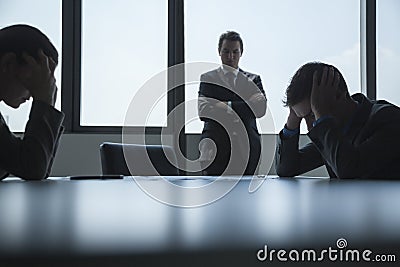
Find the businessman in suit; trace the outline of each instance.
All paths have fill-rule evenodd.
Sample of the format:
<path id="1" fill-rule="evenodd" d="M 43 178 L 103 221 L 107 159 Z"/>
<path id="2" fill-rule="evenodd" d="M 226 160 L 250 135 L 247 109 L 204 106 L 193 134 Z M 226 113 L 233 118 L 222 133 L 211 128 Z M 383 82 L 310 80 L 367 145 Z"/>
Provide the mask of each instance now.
<path id="1" fill-rule="evenodd" d="M 7 177 L 10 173 L 18 177 L 29 180 L 39 180 L 49 176 L 53 159 L 63 127 L 61 125 L 64 117 L 63 113 L 54 108 L 57 89 L 55 82 L 54 71 L 58 63 L 58 52 L 48 38 L 39 30 L 28 25 L 11 25 L 0 30 L 0 100 L 13 108 L 17 108 L 23 103 L 32 97 L 33 101 L 25 131 L 22 137 L 18 137 L 11 132 L 0 113 L 0 180 Z"/>
<path id="2" fill-rule="evenodd" d="M 289 115 L 286 123 L 278 137 L 276 159 L 276 168 L 279 176 L 292 177 L 325 165 L 331 178 L 373 178 L 396 179 L 400 178 L 400 108 L 386 101 L 371 100 L 359 93 L 350 96 L 345 80 L 339 70 L 333 66 L 318 62 L 312 62 L 304 65 L 294 75 L 286 91 L 285 105 L 289 108 Z M 299 129 L 302 119 L 306 122 L 309 131 L 308 136 L 312 141 L 303 147 L 299 148 Z"/>
<path id="3" fill-rule="evenodd" d="M 198 105 L 199 117 L 204 123 L 200 145 L 200 160 L 204 175 L 253 175 L 258 167 L 261 151 L 260 135 L 257 130 L 256 119 L 265 116 L 267 101 L 260 76 L 243 70 L 239 68 L 239 61 L 243 53 L 243 42 L 239 34 L 231 31 L 222 34 L 219 39 L 218 50 L 222 65 L 218 68 L 202 74 L 198 97 Z"/>

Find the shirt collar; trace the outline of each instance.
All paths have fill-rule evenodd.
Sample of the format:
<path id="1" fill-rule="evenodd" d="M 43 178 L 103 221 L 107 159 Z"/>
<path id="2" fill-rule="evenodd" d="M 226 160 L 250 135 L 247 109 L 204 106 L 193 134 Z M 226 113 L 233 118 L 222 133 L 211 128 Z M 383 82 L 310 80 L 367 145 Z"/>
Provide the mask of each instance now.
<path id="1" fill-rule="evenodd" d="M 229 68 L 229 71 L 228 68 L 224 67 L 224 65 L 223 65 L 220 67 L 223 72 L 224 76 L 225 75 L 229 72 L 231 72 L 236 76 L 238 75 L 239 69 L 238 67 L 237 69 Z M 231 70 L 233 69 L 233 71 Z"/>

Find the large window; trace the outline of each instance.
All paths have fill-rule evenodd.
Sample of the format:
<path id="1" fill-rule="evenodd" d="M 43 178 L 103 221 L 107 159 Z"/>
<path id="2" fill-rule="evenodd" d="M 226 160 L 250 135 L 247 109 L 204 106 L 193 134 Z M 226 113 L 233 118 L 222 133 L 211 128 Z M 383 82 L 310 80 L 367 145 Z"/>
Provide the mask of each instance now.
<path id="1" fill-rule="evenodd" d="M 2 28 L 9 25 L 16 24 L 28 24 L 39 28 L 42 32 L 48 36 L 59 52 L 59 64 L 55 72 L 56 82 L 58 89 L 58 93 L 56 105 L 57 110 L 61 108 L 61 53 L 61 0 L 2 0 L 0 3 L 0 27 Z M 0 104 L 0 111 L 8 123 L 11 131 L 19 132 L 23 132 L 27 121 L 32 102 L 32 99 L 24 104 L 18 109 L 13 109 L 9 107 L 2 102 Z"/>
<path id="2" fill-rule="evenodd" d="M 47 34 L 61 53 L 61 3 L 66 7 L 64 11 L 68 16 L 64 17 L 66 42 L 64 79 L 67 90 L 65 99 L 68 129 L 77 129 L 81 126 L 122 126 L 129 104 L 146 82 L 155 75 L 165 70 L 169 63 L 180 62 L 203 62 L 220 63 L 217 48 L 218 36 L 228 30 L 238 31 L 244 39 L 244 53 L 240 63 L 241 68 L 261 75 L 268 100 L 268 106 L 275 122 L 275 133 L 281 129 L 286 120 L 287 109 L 282 106 L 284 92 L 291 77 L 302 64 L 316 60 L 334 64 L 343 72 L 351 93 L 360 92 L 360 0 L 317 1 L 313 0 L 282 0 L 278 1 L 262 0 L 250 0 L 245 3 L 238 0 L 150 0 L 146 1 L 118 0 L 111 1 L 83 0 L 70 1 L 66 0 L 2 0 L 0 4 L 0 27 L 18 23 L 26 23 L 37 27 Z M 377 97 L 387 99 L 400 105 L 400 97 L 394 85 L 396 65 L 400 60 L 400 40 L 394 30 L 400 23 L 398 0 L 381 0 L 377 3 Z M 10 109 L 1 102 L 0 109 L 13 131 L 24 131 L 31 103 L 27 103 L 17 110 Z M 158 102 L 150 126 L 165 127 L 167 112 L 167 97 Z M 186 85 L 185 97 L 186 103 L 194 103 L 197 97 L 199 83 Z M 186 126 L 186 133 L 200 133 L 203 123 L 196 119 Z M 57 84 L 61 92 L 61 63 L 56 71 Z M 186 105 L 186 114 L 197 113 L 197 105 Z M 182 101 L 180 93 L 172 97 L 177 104 Z M 61 100 L 60 93 L 55 107 L 60 108 Z M 272 133 L 262 130 L 271 128 L 260 127 L 262 133 Z M 168 107 L 173 110 L 173 103 L 169 103 Z M 264 125 L 262 118 L 259 125 Z"/>
<path id="3" fill-rule="evenodd" d="M 136 1 L 128 0 L 100 1 L 96 0 L 82 0 L 82 56 L 80 122 L 80 126 L 123 126 L 126 112 L 131 101 L 140 88 L 151 78 L 158 73 L 165 70 L 167 66 L 167 0 L 159 0 Z M 165 96 L 158 105 L 157 114 L 153 116 L 152 126 L 163 126 L 166 120 L 167 112 L 167 99 Z"/>
<path id="4" fill-rule="evenodd" d="M 400 27 L 400 1 L 396 0 L 381 0 L 377 2 L 377 99 L 386 99 L 393 103 L 400 105 L 400 101 L 399 84 L 397 79 L 398 73 L 398 69 L 400 62 L 400 36 L 397 31 Z"/>
<path id="5" fill-rule="evenodd" d="M 282 105 L 285 89 L 291 77 L 300 66 L 309 61 L 321 61 L 335 65 L 341 70 L 347 82 L 351 93 L 360 92 L 360 0 L 344 0 L 326 1 L 304 0 L 295 1 L 291 0 L 268 1 L 262 0 L 250 0 L 245 3 L 240 0 L 210 0 L 194 1 L 188 0 L 184 2 L 185 12 L 185 62 L 209 62 L 216 63 L 220 62 L 217 49 L 219 35 L 228 30 L 234 30 L 240 33 L 244 42 L 244 52 L 239 66 L 244 69 L 261 75 L 268 100 L 268 106 L 273 116 L 275 123 L 275 131 L 279 131 L 284 125 L 288 112 Z M 197 98 L 198 84 L 186 86 L 185 96 L 187 102 Z M 199 133 L 202 128 L 202 123 L 199 119 L 187 125 L 186 133 Z M 186 105 L 186 114 L 196 112 L 196 105 Z M 263 125 L 263 118 L 258 122 Z"/>

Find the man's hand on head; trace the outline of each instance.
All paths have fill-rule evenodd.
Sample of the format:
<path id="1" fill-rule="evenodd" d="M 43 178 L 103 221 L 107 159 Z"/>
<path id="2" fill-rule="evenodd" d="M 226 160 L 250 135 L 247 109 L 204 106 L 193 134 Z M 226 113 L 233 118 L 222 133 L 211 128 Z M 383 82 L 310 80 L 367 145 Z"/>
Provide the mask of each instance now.
<path id="1" fill-rule="evenodd" d="M 306 123 L 308 131 L 310 131 L 312 129 L 314 121 L 315 121 L 315 117 L 313 113 L 311 112 L 306 116 L 305 115 L 304 119 Z"/>
<path id="2" fill-rule="evenodd" d="M 340 78 L 339 73 L 336 73 L 334 69 L 332 68 L 325 67 L 322 72 L 322 75 L 320 82 L 318 82 L 318 79 L 321 75 L 318 71 L 315 71 L 313 75 L 313 84 L 311 94 L 311 108 L 316 120 L 323 116 L 328 115 L 332 115 L 336 106 L 337 95 Z"/>
<path id="3" fill-rule="evenodd" d="M 34 100 L 39 100 L 54 106 L 56 99 L 57 90 L 56 81 L 54 75 L 54 71 L 56 67 L 56 63 L 50 57 L 46 56 L 42 50 L 39 50 L 38 53 L 39 59 L 37 60 L 25 53 L 23 55 L 24 60 L 26 61 L 30 70 L 30 75 L 27 76 L 23 82 L 26 88 L 30 91 L 32 96 Z"/>
<path id="4" fill-rule="evenodd" d="M 286 127 L 290 130 L 298 129 L 300 126 L 300 125 L 302 118 L 298 117 L 293 109 L 289 107 L 290 112 L 286 123 Z"/>

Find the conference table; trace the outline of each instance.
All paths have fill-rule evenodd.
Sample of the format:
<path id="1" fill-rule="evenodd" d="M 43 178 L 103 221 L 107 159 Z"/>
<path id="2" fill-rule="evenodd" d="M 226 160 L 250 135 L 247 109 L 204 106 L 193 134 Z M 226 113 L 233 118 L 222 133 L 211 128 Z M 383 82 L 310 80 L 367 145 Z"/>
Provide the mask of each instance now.
<path id="1" fill-rule="evenodd" d="M 326 265 L 343 266 L 358 264 L 366 267 L 365 259 L 358 260 L 340 259 L 347 250 L 370 251 L 369 259 L 376 263 L 378 254 L 387 261 L 378 266 L 399 266 L 400 230 L 400 181 L 380 180 L 342 180 L 310 177 L 280 178 L 275 176 L 239 177 L 227 177 L 223 178 L 187 176 L 171 177 L 127 177 L 120 179 L 105 179 L 90 177 L 75 180 L 68 177 L 54 177 L 41 181 L 26 181 L 16 178 L 9 178 L 0 182 L 0 266 L 268 266 L 286 266 L 291 264 L 295 266 Z M 196 206 L 177 205 L 161 201 L 144 190 L 144 186 L 148 188 L 173 184 L 185 189 L 204 187 L 211 184 L 220 185 L 232 184 L 236 185 L 219 198 Z M 191 190 L 183 190 L 173 194 L 172 199 L 191 200 Z M 301 258 L 303 252 L 316 251 L 317 259 Z M 248 187 L 256 178 L 260 187 L 252 193 Z M 328 258 L 328 252 L 335 249 L 337 258 Z M 326 249 L 325 257 L 320 253 Z"/>

